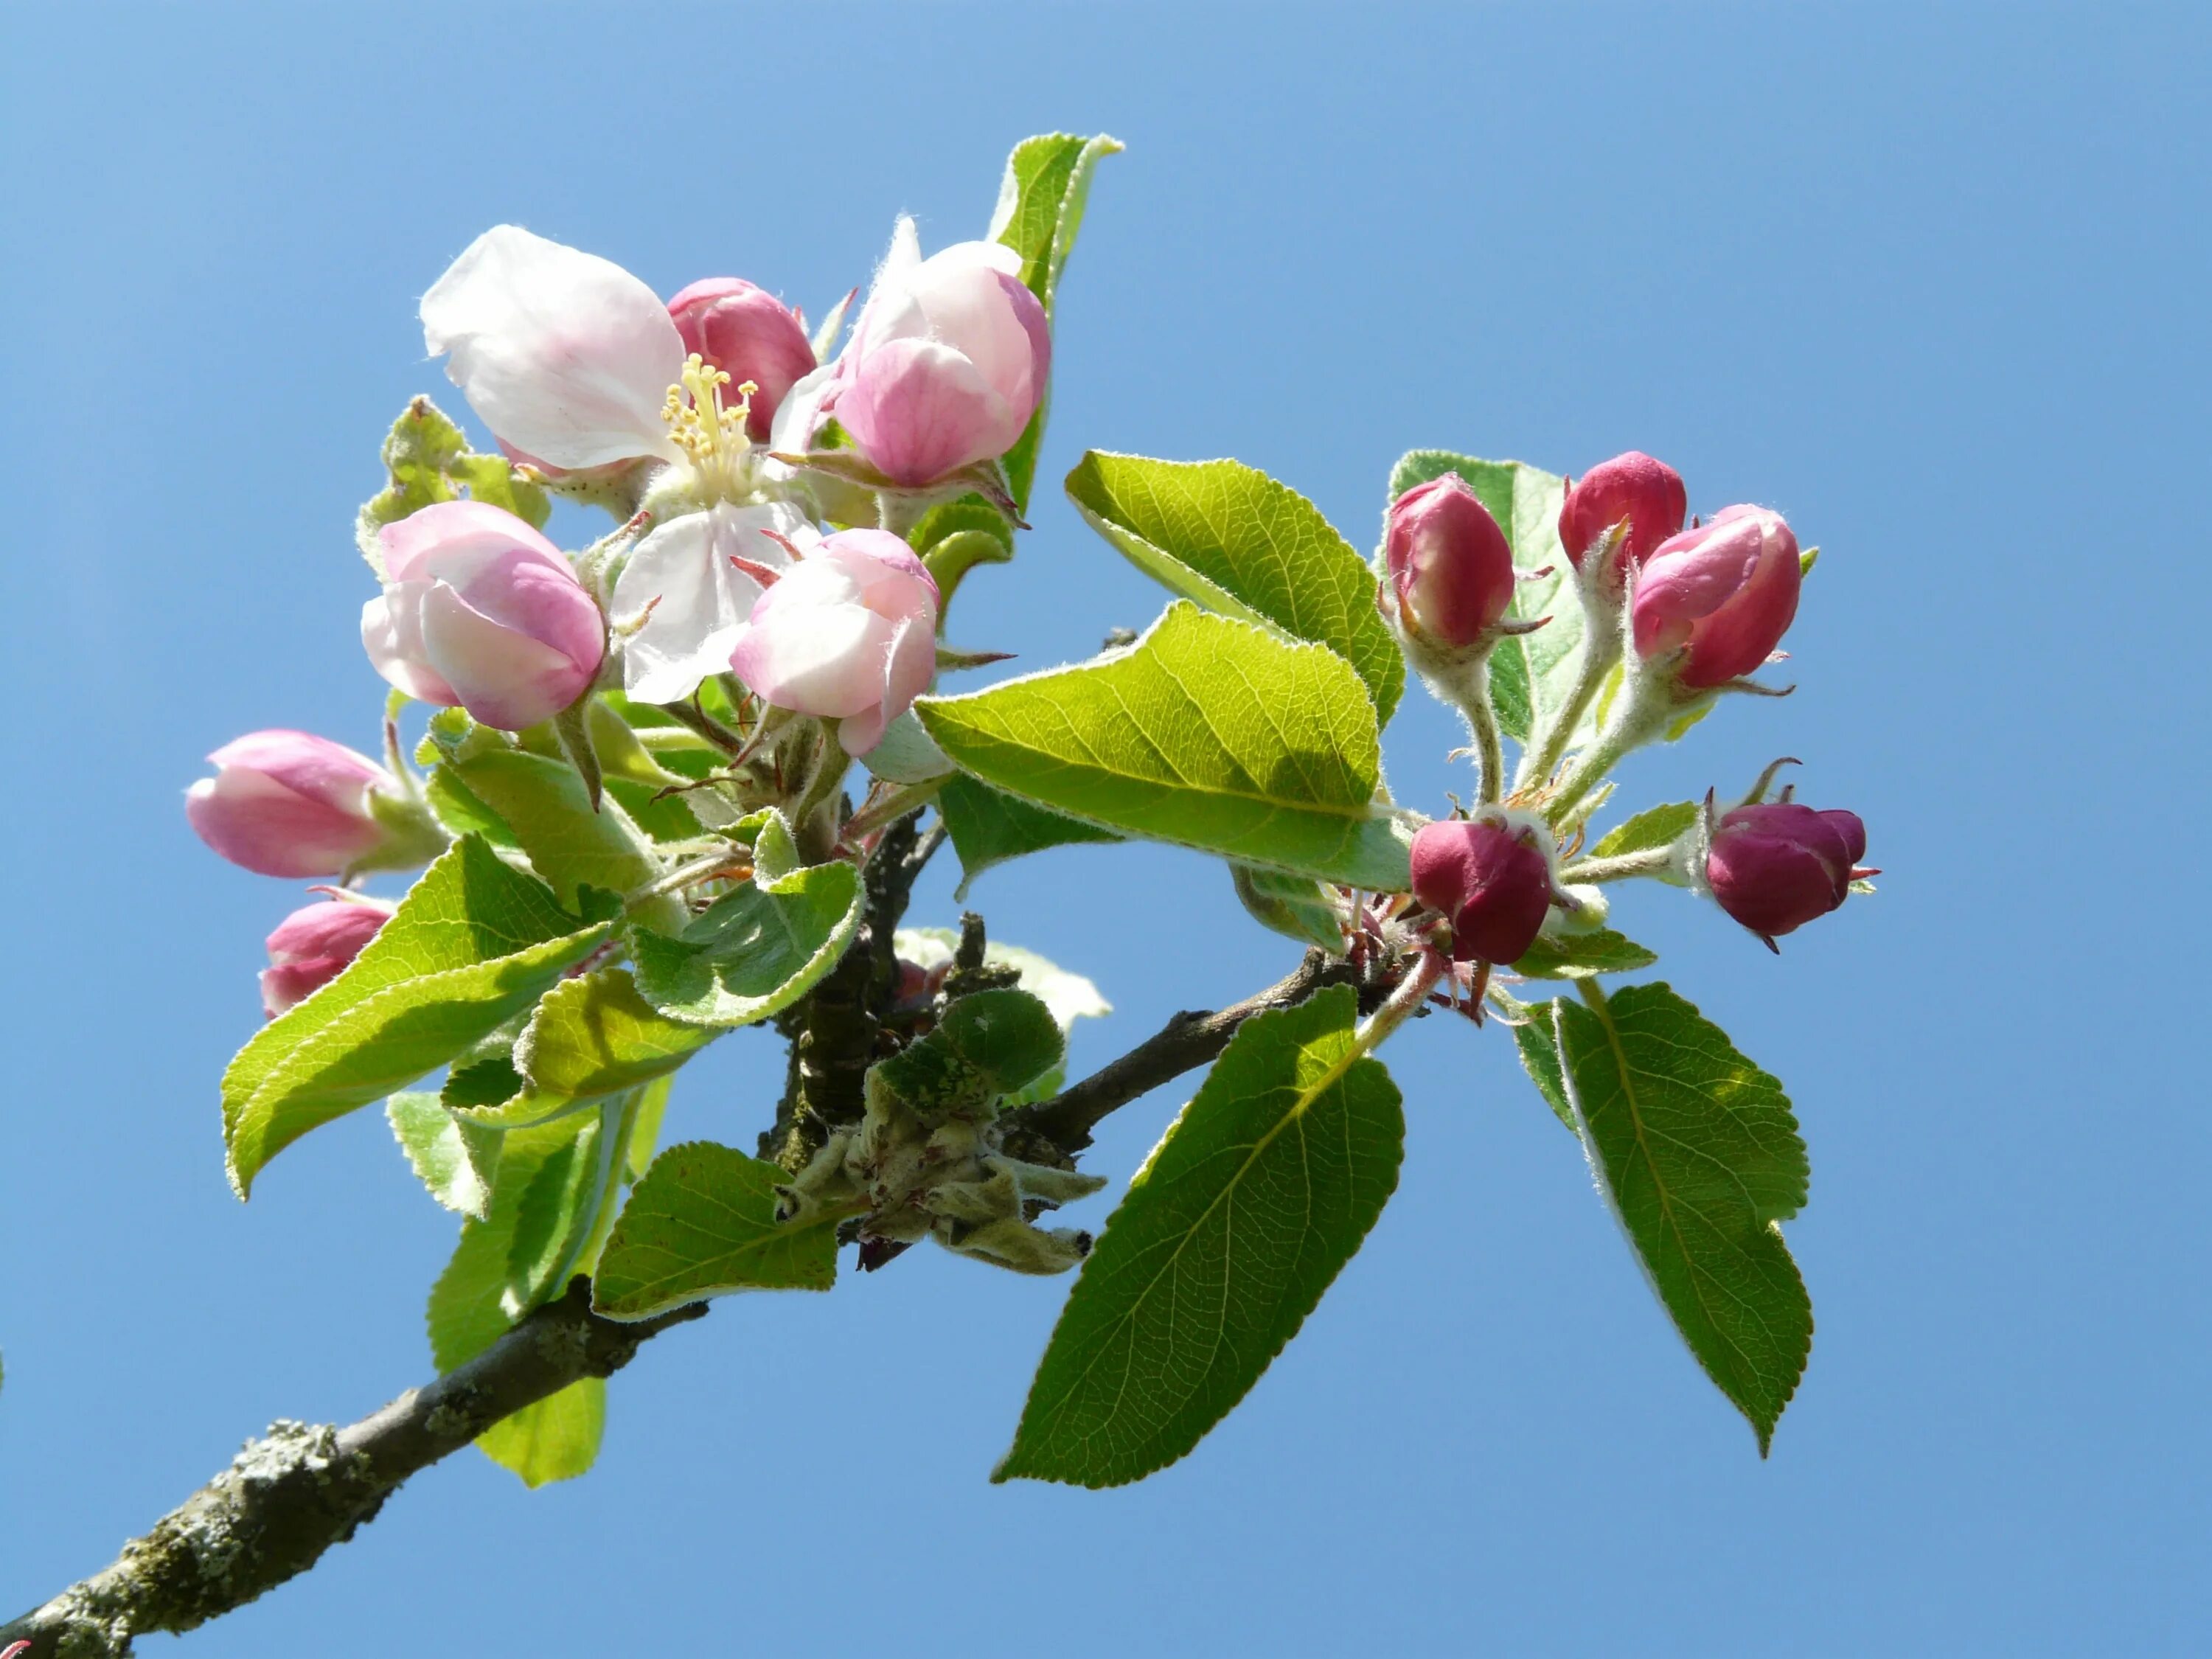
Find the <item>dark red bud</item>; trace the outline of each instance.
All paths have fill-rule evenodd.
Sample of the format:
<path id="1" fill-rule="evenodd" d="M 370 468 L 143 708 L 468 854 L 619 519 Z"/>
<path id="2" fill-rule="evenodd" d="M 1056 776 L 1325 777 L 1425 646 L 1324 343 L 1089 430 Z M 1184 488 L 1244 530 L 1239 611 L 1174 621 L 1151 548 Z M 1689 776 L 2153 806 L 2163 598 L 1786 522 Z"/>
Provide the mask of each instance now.
<path id="1" fill-rule="evenodd" d="M 1681 477 L 1673 468 L 1641 452 L 1631 451 L 1595 466 L 1567 491 L 1559 520 L 1559 536 L 1570 557 L 1579 567 L 1588 551 L 1613 524 L 1627 523 L 1624 557 L 1632 563 L 1642 564 L 1666 539 L 1681 531 L 1686 511 L 1686 492 Z"/>
<path id="2" fill-rule="evenodd" d="M 1387 518 L 1385 550 L 1388 572 L 1399 599 L 1405 627 L 1449 646 L 1474 646 L 1498 623 L 1513 598 L 1516 579 L 1510 545 L 1497 522 L 1463 478 L 1449 473 L 1406 492 L 1392 505 Z"/>
<path id="3" fill-rule="evenodd" d="M 1706 880 L 1722 908 L 1739 923 L 1771 940 L 1841 906 L 1867 848 L 1863 823 L 1855 813 L 1842 810 L 1818 811 L 1794 801 L 1741 806 L 1726 814 L 1717 827 L 1706 862 Z"/>
<path id="4" fill-rule="evenodd" d="M 1552 873 L 1534 829 L 1478 819 L 1438 821 L 1418 830 L 1411 847 L 1412 884 L 1416 898 L 1446 918 L 1452 929 L 1452 954 L 1456 960 L 1479 959 L 1503 965 L 1516 962 L 1534 943 L 1552 902 Z"/>
<path id="5" fill-rule="evenodd" d="M 793 384 L 816 368 L 812 349 L 796 315 L 771 295 L 744 279 L 720 276 L 691 283 L 670 301 L 668 309 L 687 349 L 732 377 L 725 398 L 734 404 L 738 386 L 749 381 L 755 385 L 747 422 L 747 434 L 757 442 L 767 441 L 775 411 Z"/>

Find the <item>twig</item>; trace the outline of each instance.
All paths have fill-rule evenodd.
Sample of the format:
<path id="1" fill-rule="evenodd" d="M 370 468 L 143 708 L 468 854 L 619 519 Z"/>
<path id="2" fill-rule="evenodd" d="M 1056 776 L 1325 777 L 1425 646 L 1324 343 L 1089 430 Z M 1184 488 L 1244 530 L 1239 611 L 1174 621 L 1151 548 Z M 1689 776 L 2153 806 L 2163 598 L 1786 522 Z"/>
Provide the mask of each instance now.
<path id="1" fill-rule="evenodd" d="M 1113 1111 L 1188 1071 L 1208 1063 L 1218 1055 L 1243 1022 L 1255 1013 L 1295 1006 L 1327 985 L 1360 982 L 1359 970 L 1345 960 L 1314 948 L 1291 975 L 1254 996 L 1217 1012 L 1179 1012 L 1152 1037 L 1051 1099 L 1020 1109 L 1013 1127 L 1034 1131 L 1068 1153 L 1090 1145 L 1093 1127 Z M 1377 998 L 1389 989 L 1376 987 Z"/>
<path id="2" fill-rule="evenodd" d="M 183 1632 L 244 1605 L 313 1565 L 330 1547 L 347 1540 L 409 1477 L 469 1443 L 494 1424 L 583 1378 L 608 1376 L 628 1363 L 642 1343 L 668 1328 L 703 1316 L 706 1304 L 691 1304 L 651 1321 L 622 1324 L 591 1312 L 589 1280 L 579 1276 L 559 1300 L 536 1310 L 477 1358 L 348 1427 L 280 1421 L 244 1449 L 232 1465 L 124 1550 L 112 1565 L 0 1629 L 0 1650 L 27 1641 L 24 1659 L 122 1659 L 136 1637 L 155 1632 Z"/>

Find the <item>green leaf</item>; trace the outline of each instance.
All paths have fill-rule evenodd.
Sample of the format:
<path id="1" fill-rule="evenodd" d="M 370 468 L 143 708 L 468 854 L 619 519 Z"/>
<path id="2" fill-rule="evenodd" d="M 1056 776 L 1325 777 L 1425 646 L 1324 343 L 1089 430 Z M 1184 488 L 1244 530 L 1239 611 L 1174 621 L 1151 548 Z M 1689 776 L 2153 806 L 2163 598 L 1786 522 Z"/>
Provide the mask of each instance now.
<path id="1" fill-rule="evenodd" d="M 518 848 L 520 843 L 504 820 L 463 783 L 452 767 L 441 763 L 433 767 L 424 785 L 424 794 L 435 816 L 454 836 L 476 833 L 496 847 Z"/>
<path id="2" fill-rule="evenodd" d="M 1266 927 L 1289 938 L 1333 951 L 1340 951 L 1346 946 L 1341 909 L 1331 888 L 1308 877 L 1289 875 L 1234 863 L 1229 866 L 1236 894 L 1248 913 Z"/>
<path id="3" fill-rule="evenodd" d="M 1082 222 L 1092 175 L 1099 161 L 1124 149 L 1117 140 L 1104 135 L 1086 138 L 1060 133 L 1034 137 L 1018 143 L 1010 155 L 987 237 L 1014 249 L 1023 258 L 1022 281 L 1038 296 L 1049 320 L 1055 311 L 1057 289 Z M 1016 505 L 1027 507 L 1049 400 L 1049 385 L 1033 418 L 1003 463 Z"/>
<path id="4" fill-rule="evenodd" d="M 397 1093 L 387 1101 L 386 1114 L 402 1150 L 434 1200 L 443 1206 L 480 1219 L 486 1216 L 501 1149 L 501 1134 L 457 1115 L 434 1093 Z"/>
<path id="5" fill-rule="evenodd" d="M 506 823 L 536 871 L 567 904 L 576 905 L 585 885 L 620 895 L 643 885 L 658 877 L 661 866 L 647 838 L 617 800 L 603 797 L 594 811 L 584 781 L 573 768 L 559 761 L 507 747 L 476 746 L 465 741 L 447 750 L 446 763 L 466 787 Z"/>
<path id="6" fill-rule="evenodd" d="M 799 865 L 787 826 L 774 816 L 763 825 L 755 847 L 755 878 L 722 896 L 675 939 L 639 930 L 634 939 L 636 988 L 659 1012 L 676 1020 L 726 1029 L 770 1018 L 811 989 L 841 957 L 859 923 L 862 896 L 858 872 L 843 861 L 810 866 Z"/>
<path id="7" fill-rule="evenodd" d="M 993 1478 L 1031 1477 L 1102 1487 L 1135 1480 L 1180 1458 L 1251 1389 L 1359 1246 L 1396 1184 L 1404 1129 L 1399 1092 L 1379 1062 L 1356 1054 L 1356 997 L 1351 987 L 1334 987 L 1296 1006 L 1249 1018 L 1135 1179 L 1084 1267 L 1041 1364 L 1012 1444 Z"/>
<path id="8" fill-rule="evenodd" d="M 1657 1295 L 1700 1364 L 1753 1425 L 1763 1455 L 1803 1371 L 1812 1340 L 1812 1307 L 1778 1224 L 1796 1214 L 1807 1198 L 1809 1164 L 1789 1103 L 1777 1080 L 1743 1057 L 1720 1030 L 1663 982 L 1626 988 L 1610 998 L 1585 982 L 1580 1004 L 1560 999 L 1552 1005 L 1565 1088 L 1595 1174 Z"/>
<path id="9" fill-rule="evenodd" d="M 790 1178 L 779 1168 L 715 1143 L 697 1140 L 672 1147 L 655 1159 L 629 1199 L 602 1254 L 594 1279 L 594 1308 L 611 1318 L 635 1320 L 711 1296 L 749 1289 L 829 1290 L 835 1281 L 838 1212 L 824 1209 L 792 1224 L 778 1224 L 776 1188 Z"/>
<path id="10" fill-rule="evenodd" d="M 447 1103 L 476 1125 L 505 1127 L 538 1122 L 672 1073 L 722 1033 L 717 1029 L 669 1020 L 638 993 L 629 969 L 611 968 L 563 981 L 540 1000 L 514 1051 L 512 1071 L 516 1087 L 489 1100 L 481 1097 L 498 1085 L 495 1074 L 477 1069 L 465 1085 L 476 1098 L 463 1107 L 449 1085 Z"/>
<path id="11" fill-rule="evenodd" d="M 1551 622 L 1530 635 L 1501 638 L 1490 659 L 1492 690 L 1501 727 L 1516 740 L 1527 740 L 1534 714 L 1563 703 L 1577 674 L 1583 630 L 1582 611 L 1569 579 L 1572 567 L 1558 537 L 1557 524 L 1566 486 L 1565 478 L 1517 462 L 1486 461 L 1440 450 L 1418 450 L 1403 456 L 1394 469 L 1389 490 L 1391 501 L 1419 484 L 1454 471 L 1467 481 L 1501 527 L 1512 547 L 1516 566 L 1528 573 L 1549 567 L 1552 574 L 1520 582 L 1507 616 L 1518 621 L 1549 617 Z"/>
<path id="12" fill-rule="evenodd" d="M 1582 980 L 1604 974 L 1635 971 L 1655 964 L 1657 954 L 1611 930 L 1600 927 L 1579 933 L 1540 934 L 1529 950 L 1510 967 L 1513 973 L 1526 978 Z"/>
<path id="13" fill-rule="evenodd" d="M 877 1063 L 872 1073 L 902 1101 L 927 1113 L 973 1112 L 1027 1085 L 1060 1064 L 1066 1048 L 1062 1029 L 1044 1001 L 1026 991 L 1010 988 L 983 990 L 954 1000 L 931 1031 L 901 1052 Z"/>
<path id="14" fill-rule="evenodd" d="M 1671 844 L 1696 822 L 1699 809 L 1695 803 L 1682 802 L 1657 805 L 1636 814 L 1606 834 L 1583 856 L 1590 858 L 1608 857 L 1659 848 Z"/>
<path id="15" fill-rule="evenodd" d="M 242 1198 L 269 1159 L 302 1133 L 404 1085 L 450 1060 L 525 1008 L 610 937 L 609 921 L 579 926 L 539 881 L 507 867 L 480 838 L 467 836 L 439 858 L 410 890 L 392 918 L 339 977 L 262 1029 L 229 1063 L 222 1090 L 230 1178 Z"/>
<path id="16" fill-rule="evenodd" d="M 1566 1094 L 1554 1031 L 1553 1004 L 1549 1001 L 1530 1006 L 1525 1022 L 1512 1027 L 1514 1040 L 1525 1070 L 1552 1112 L 1569 1131 L 1579 1138 L 1580 1130 Z"/>
<path id="17" fill-rule="evenodd" d="M 586 1376 L 496 1424 L 478 1438 L 477 1445 L 491 1460 L 515 1474 L 531 1488 L 586 1474 L 596 1461 L 604 1433 L 607 1393 L 605 1379 Z"/>
<path id="18" fill-rule="evenodd" d="M 604 1125 L 595 1115 L 507 1133 L 487 1217 L 465 1224 L 453 1256 L 430 1292 L 427 1319 L 434 1361 L 443 1374 L 479 1355 L 555 1289 L 547 1280 L 590 1230 Z M 605 1397 L 580 1382 L 500 1424 L 478 1439 L 483 1450 L 534 1486 L 584 1473 L 596 1452 Z"/>
<path id="19" fill-rule="evenodd" d="M 550 514 L 550 501 L 543 489 L 522 477 L 503 456 L 471 454 L 461 430 L 427 398 L 417 396 L 396 421 L 383 446 L 382 456 L 390 480 L 388 487 L 361 507 L 356 532 L 362 552 L 380 578 L 384 573 L 378 532 L 426 506 L 456 499 L 465 487 L 471 498 L 500 507 L 541 529 Z"/>
<path id="20" fill-rule="evenodd" d="M 1377 890 L 1405 890 L 1409 881 L 1406 831 L 1376 797 L 1381 784 L 1380 746 L 1370 701 L 1348 663 L 1322 646 L 1290 644 L 1259 627 L 1178 603 L 1135 645 L 1078 666 L 1041 672 L 965 696 L 922 699 L 915 706 L 933 737 L 963 769 L 987 782 L 1071 817 L 1252 863 Z"/>
<path id="21" fill-rule="evenodd" d="M 994 939 L 986 942 L 984 964 L 1012 968 L 1018 973 L 1019 988 L 1042 1000 L 1064 1034 L 1079 1018 L 1102 1018 L 1114 1010 L 1091 978 L 1067 970 L 1038 953 Z M 899 958 L 928 970 L 953 962 L 960 935 L 951 928 L 898 929 L 893 939 Z"/>
<path id="22" fill-rule="evenodd" d="M 969 776 L 954 776 L 939 788 L 936 804 L 963 866 L 963 879 L 954 896 L 963 901 L 974 880 L 988 868 L 1025 854 L 1068 844 L 1117 842 L 1124 839 L 1118 834 L 1041 807 Z"/>
<path id="23" fill-rule="evenodd" d="M 1133 563 L 1180 596 L 1219 613 L 1273 628 L 1291 639 L 1323 644 L 1352 664 L 1367 687 L 1381 725 L 1387 725 L 1402 692 L 1406 671 L 1401 653 L 1376 610 L 1375 573 L 1310 501 L 1267 475 L 1231 459 L 1181 464 L 1091 450 L 1069 472 L 1065 489 L 1088 523 Z"/>

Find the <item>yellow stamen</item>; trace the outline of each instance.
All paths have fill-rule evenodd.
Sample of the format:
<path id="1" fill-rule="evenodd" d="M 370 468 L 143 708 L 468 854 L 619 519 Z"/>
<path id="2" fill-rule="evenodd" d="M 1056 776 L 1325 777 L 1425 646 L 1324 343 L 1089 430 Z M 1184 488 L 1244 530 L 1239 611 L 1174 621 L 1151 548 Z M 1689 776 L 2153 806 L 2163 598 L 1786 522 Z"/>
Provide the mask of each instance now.
<path id="1" fill-rule="evenodd" d="M 699 355 L 692 354 L 684 368 L 679 383 L 669 388 L 662 416 L 671 428 L 672 441 L 685 453 L 698 471 L 723 482 L 733 482 L 740 462 L 751 447 L 747 430 L 750 398 L 759 388 L 750 380 L 737 386 L 735 405 L 726 405 L 722 388 L 730 386 L 731 377 L 726 371 L 708 367 Z"/>

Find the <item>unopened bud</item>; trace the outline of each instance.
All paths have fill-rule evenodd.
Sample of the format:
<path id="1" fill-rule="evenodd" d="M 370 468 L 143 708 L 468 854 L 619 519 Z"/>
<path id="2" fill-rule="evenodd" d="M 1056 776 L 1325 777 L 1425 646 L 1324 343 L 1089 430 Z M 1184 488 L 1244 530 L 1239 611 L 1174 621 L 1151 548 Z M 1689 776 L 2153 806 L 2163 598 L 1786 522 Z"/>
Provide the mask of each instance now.
<path id="1" fill-rule="evenodd" d="M 260 974 L 260 986 L 266 1014 L 273 1019 L 340 975 L 391 916 L 393 908 L 382 902 L 350 899 L 319 901 L 291 913 L 265 940 L 271 966 Z"/>
<path id="2" fill-rule="evenodd" d="M 1595 466 L 1567 490 L 1558 523 L 1562 546 L 1578 568 L 1591 546 L 1615 525 L 1626 526 L 1623 560 L 1641 565 L 1665 540 L 1680 532 L 1686 515 L 1686 495 L 1682 478 L 1673 468 L 1641 452 L 1631 451 Z"/>
<path id="3" fill-rule="evenodd" d="M 1414 836 L 1410 852 L 1413 891 L 1421 902 L 1441 914 L 1451 927 L 1453 957 L 1462 961 L 1477 958 L 1504 966 L 1519 959 L 1533 945 L 1553 902 L 1553 876 L 1536 826 L 1500 815 L 1468 820 L 1446 820 L 1426 824 Z"/>
<path id="4" fill-rule="evenodd" d="M 774 413 L 793 383 L 816 368 L 813 350 L 796 316 L 772 295 L 742 278 L 718 277 L 695 282 L 669 301 L 667 307 L 688 352 L 698 355 L 708 367 L 727 373 L 732 387 L 752 384 L 746 430 L 755 442 L 768 441 Z"/>
<path id="5" fill-rule="evenodd" d="M 1654 551 L 1635 576 L 1632 605 L 1634 649 L 1645 660 L 1682 651 L 1676 673 L 1680 684 L 1692 690 L 1710 689 L 1748 674 L 1762 665 L 1785 634 L 1796 611 L 1802 574 L 1796 538 L 1780 515 L 1761 507 L 1738 506 L 1726 508 L 1704 526 L 1672 537 Z"/>
<path id="6" fill-rule="evenodd" d="M 434 857 L 444 841 L 396 777 L 369 757 L 326 738 L 297 731 L 271 730 L 247 734 L 210 755 L 217 774 L 194 784 L 185 796 L 188 821 L 204 843 L 226 860 L 257 873 L 290 879 L 337 876 L 358 870 L 404 868 Z"/>
<path id="7" fill-rule="evenodd" d="M 1818 811 L 1801 804 L 1786 801 L 1741 806 L 1723 815 L 1714 832 L 1705 863 L 1705 878 L 1714 897 L 1730 917 L 1770 941 L 1842 905 L 1853 879 L 1875 872 L 1857 867 L 1866 851 L 1865 828 L 1857 815 L 1844 810 Z"/>
<path id="8" fill-rule="evenodd" d="M 1389 576 L 1397 598 L 1400 624 L 1407 633 L 1452 647 L 1474 647 L 1492 634 L 1511 601 L 1516 580 L 1510 545 L 1495 520 L 1464 479 L 1455 473 L 1448 473 L 1407 491 L 1391 505 L 1386 521 L 1385 556 Z"/>

